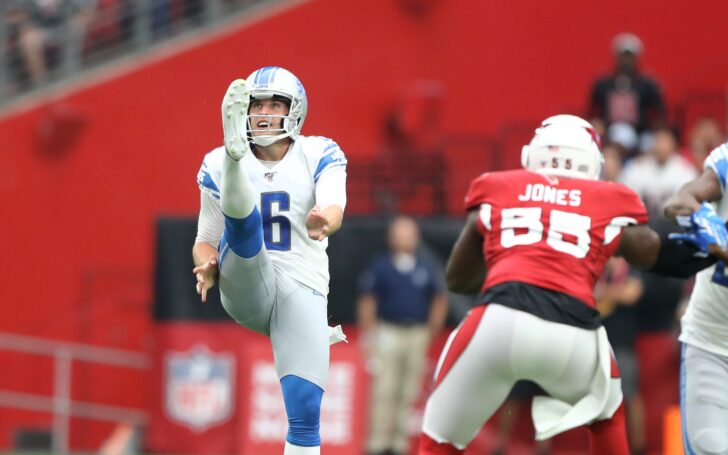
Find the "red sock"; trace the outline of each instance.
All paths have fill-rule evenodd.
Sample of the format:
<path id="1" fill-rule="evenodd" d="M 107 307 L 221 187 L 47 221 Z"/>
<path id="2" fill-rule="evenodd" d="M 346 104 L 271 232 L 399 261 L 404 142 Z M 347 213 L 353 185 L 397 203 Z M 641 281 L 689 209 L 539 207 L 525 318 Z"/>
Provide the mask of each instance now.
<path id="1" fill-rule="evenodd" d="M 418 455 L 460 455 L 464 453 L 464 450 L 460 450 L 448 443 L 438 443 L 425 434 L 421 433 L 419 444 L 419 448 Z"/>
<path id="2" fill-rule="evenodd" d="M 624 404 L 622 403 L 611 419 L 597 421 L 589 426 L 590 438 L 591 455 L 629 455 L 629 449 L 625 421 L 625 417 Z"/>

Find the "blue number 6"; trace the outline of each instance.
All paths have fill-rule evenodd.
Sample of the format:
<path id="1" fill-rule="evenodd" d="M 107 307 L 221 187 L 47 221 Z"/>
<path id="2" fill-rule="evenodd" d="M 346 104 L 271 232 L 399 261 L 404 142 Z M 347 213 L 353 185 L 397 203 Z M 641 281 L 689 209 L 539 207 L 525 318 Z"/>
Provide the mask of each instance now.
<path id="1" fill-rule="evenodd" d="M 291 249 L 291 227 L 290 220 L 282 215 L 277 215 L 273 216 L 273 204 L 277 205 L 278 212 L 285 212 L 290 210 L 290 195 L 284 192 L 261 193 L 261 215 L 263 227 L 265 245 L 268 250 L 283 251 L 287 251 Z"/>

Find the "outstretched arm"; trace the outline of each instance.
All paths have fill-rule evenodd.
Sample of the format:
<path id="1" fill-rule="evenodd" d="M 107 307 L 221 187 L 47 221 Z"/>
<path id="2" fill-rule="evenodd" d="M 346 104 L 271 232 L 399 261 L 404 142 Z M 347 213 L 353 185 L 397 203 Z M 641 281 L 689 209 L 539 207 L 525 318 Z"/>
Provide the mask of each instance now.
<path id="1" fill-rule="evenodd" d="M 633 266 L 661 275 L 686 278 L 711 265 L 716 262 L 716 258 L 712 256 L 707 256 L 691 244 L 659 235 L 647 225 L 628 226 L 623 230 L 618 253 Z"/>
<path id="2" fill-rule="evenodd" d="M 655 264 L 662 244 L 660 236 L 646 224 L 639 224 L 641 225 L 628 226 L 623 229 L 620 244 L 617 253 L 632 265 L 642 269 L 649 269 Z"/>
<path id="3" fill-rule="evenodd" d="M 670 197 L 664 205 L 663 210 L 666 217 L 675 220 L 677 216 L 688 216 L 697 211 L 703 201 L 711 202 L 719 199 L 722 195 L 719 179 L 713 170 L 709 168 L 704 171 L 699 177 L 687 183 L 680 188 L 677 193 Z"/>
<path id="4" fill-rule="evenodd" d="M 478 210 L 472 210 L 454 246 L 446 266 L 445 276 L 448 289 L 453 292 L 460 293 L 477 293 L 482 286 L 486 272 L 486 268 L 483 253 L 483 238 L 477 228 Z"/>
<path id="5" fill-rule="evenodd" d="M 709 202 L 715 201 L 723 197 L 721 183 L 713 168 L 707 168 L 699 177 L 686 184 L 666 202 L 663 208 L 665 216 L 674 220 L 687 229 L 687 233 L 676 235 L 686 240 L 691 241 L 704 252 L 709 252 L 724 260 L 728 259 L 728 231 L 724 226 L 725 220 L 721 219 Z"/>

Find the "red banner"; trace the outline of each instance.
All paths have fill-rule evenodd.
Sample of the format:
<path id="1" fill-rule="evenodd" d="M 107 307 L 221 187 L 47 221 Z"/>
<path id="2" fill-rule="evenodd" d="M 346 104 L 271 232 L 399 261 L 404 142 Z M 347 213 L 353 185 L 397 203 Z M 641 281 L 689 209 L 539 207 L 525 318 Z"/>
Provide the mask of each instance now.
<path id="1" fill-rule="evenodd" d="M 268 455 L 282 452 L 288 425 L 280 386 L 273 363 L 272 349 L 268 339 L 233 324 L 221 324 L 186 322 L 160 324 L 157 328 L 157 351 L 155 355 L 155 396 L 147 440 L 147 450 L 155 452 L 171 453 L 176 452 L 207 454 L 218 453 L 232 453 L 250 455 Z M 328 385 L 323 400 L 321 416 L 322 451 L 331 455 L 350 455 L 361 451 L 365 434 L 368 393 L 368 382 L 357 348 L 351 344 L 339 343 L 332 346 Z"/>

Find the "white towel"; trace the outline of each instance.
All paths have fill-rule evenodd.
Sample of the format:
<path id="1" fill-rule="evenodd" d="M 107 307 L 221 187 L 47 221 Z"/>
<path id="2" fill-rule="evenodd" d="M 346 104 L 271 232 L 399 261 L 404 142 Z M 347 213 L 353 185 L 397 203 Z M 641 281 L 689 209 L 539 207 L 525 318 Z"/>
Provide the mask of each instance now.
<path id="1" fill-rule="evenodd" d="M 329 331 L 329 345 L 332 345 L 342 341 L 348 343 L 346 335 L 343 332 L 341 325 L 338 325 L 334 327 L 328 327 Z"/>
<path id="2" fill-rule="evenodd" d="M 610 418 L 615 413 L 622 401 L 621 379 L 617 378 L 611 378 L 611 351 L 605 328 L 601 327 L 597 330 L 598 366 L 592 381 L 589 393 L 576 403 L 572 405 L 552 397 L 544 396 L 535 397 L 532 404 L 532 417 L 536 431 L 536 440 L 542 440 L 547 439 L 566 431 L 595 421 Z"/>

